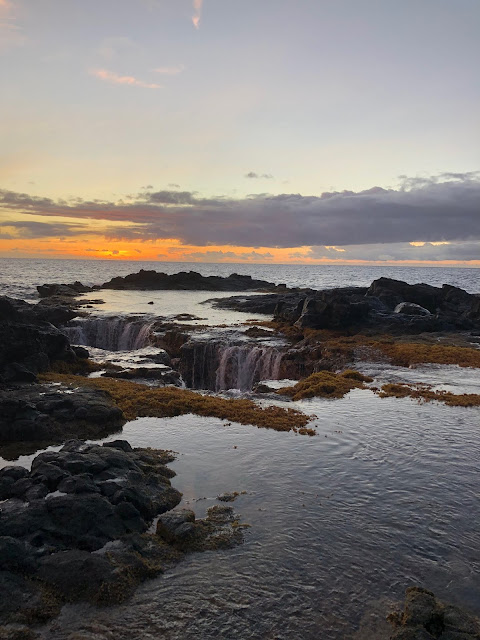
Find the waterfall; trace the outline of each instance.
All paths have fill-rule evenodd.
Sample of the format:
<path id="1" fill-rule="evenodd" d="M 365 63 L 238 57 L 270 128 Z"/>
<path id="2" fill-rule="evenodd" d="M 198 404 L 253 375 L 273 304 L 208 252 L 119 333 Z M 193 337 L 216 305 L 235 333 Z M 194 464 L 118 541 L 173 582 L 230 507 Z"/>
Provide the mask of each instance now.
<path id="1" fill-rule="evenodd" d="M 76 319 L 77 325 L 69 327 L 63 327 L 62 331 L 66 334 L 72 344 L 90 346 L 112 351 L 126 351 L 139 349 L 148 346 L 152 328 L 154 323 L 147 323 L 140 321 L 129 321 L 123 318 L 89 318 L 87 319 Z"/>
<path id="2" fill-rule="evenodd" d="M 252 344 L 230 345 L 224 341 L 203 340 L 195 341 L 191 340 L 183 346 L 180 365 L 182 376 L 189 388 L 217 391 L 229 389 L 238 389 L 242 391 L 248 391 L 252 389 L 253 385 L 262 380 L 279 378 L 280 368 L 283 352 L 271 346 Z"/>
<path id="3" fill-rule="evenodd" d="M 216 391 L 233 388 L 245 391 L 251 390 L 254 384 L 262 380 L 271 379 L 278 379 L 280 370 L 281 359 L 283 354 L 273 347 L 245 346 L 230 346 L 223 349 L 218 367 L 216 371 Z"/>

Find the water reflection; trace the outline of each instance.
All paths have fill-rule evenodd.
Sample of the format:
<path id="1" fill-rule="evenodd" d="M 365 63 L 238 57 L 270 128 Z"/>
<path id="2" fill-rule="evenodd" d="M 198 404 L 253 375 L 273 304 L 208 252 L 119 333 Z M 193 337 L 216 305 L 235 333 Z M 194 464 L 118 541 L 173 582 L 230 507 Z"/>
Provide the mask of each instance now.
<path id="1" fill-rule="evenodd" d="M 181 452 L 173 466 L 178 473 L 173 483 L 184 493 L 184 502 L 201 516 L 222 491 L 247 491 L 234 504 L 243 521 L 251 523 L 243 546 L 232 551 L 195 554 L 166 575 L 143 585 L 129 604 L 106 610 L 75 606 L 65 608 L 61 617 L 42 632 L 45 639 L 166 638 L 188 640 L 195 638 L 256 638 L 301 639 L 373 637 L 372 625 L 382 621 L 388 602 L 400 600 L 406 587 L 414 583 L 433 589 L 437 595 L 480 612 L 479 508 L 479 457 L 480 451 L 479 410 L 446 407 L 438 404 L 419 405 L 411 400 L 379 399 L 370 392 L 357 390 L 341 401 L 305 401 L 297 405 L 317 414 L 318 436 L 311 438 L 235 425 L 228 426 L 221 420 L 188 416 L 169 419 L 140 419 L 125 425 L 123 436 L 135 446 L 165 447 Z"/>

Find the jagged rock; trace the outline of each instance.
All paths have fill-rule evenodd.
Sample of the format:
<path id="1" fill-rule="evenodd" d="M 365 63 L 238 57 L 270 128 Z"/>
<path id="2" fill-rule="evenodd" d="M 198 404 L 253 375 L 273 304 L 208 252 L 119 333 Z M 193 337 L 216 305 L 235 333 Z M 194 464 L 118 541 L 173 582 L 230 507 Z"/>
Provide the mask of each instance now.
<path id="1" fill-rule="evenodd" d="M 170 275 L 161 272 L 142 270 L 137 273 L 131 274 L 124 277 L 116 277 L 103 284 L 101 288 L 112 289 L 164 290 L 192 290 L 215 291 L 240 291 L 270 289 L 274 289 L 277 285 L 261 280 L 256 280 L 247 275 L 232 274 L 228 277 L 212 276 L 203 276 L 196 272 L 182 272 Z"/>
<path id="2" fill-rule="evenodd" d="M 16 638 L 14 624 L 32 624 L 41 622 L 56 614 L 63 603 L 81 601 L 105 605 L 119 602 L 130 596 L 138 583 L 163 571 L 168 565 L 181 559 L 186 551 L 229 547 L 242 541 L 242 532 L 231 511 L 214 511 L 204 520 L 196 520 L 192 511 L 168 512 L 180 502 L 181 494 L 171 487 L 169 478 L 175 474 L 164 465 L 174 459 L 170 452 L 145 449 L 132 449 L 127 441 L 116 440 L 101 446 L 75 440 L 68 442 L 59 452 L 47 451 L 34 458 L 31 471 L 10 467 L 0 471 L 0 485 L 6 482 L 7 494 L 2 500 L 0 522 L 0 622 L 10 627 L 0 627 L 0 638 Z M 12 497 L 12 487 L 27 480 L 34 486 L 45 488 L 36 498 L 28 498 L 28 492 Z M 146 532 L 153 519 L 158 514 L 166 532 L 162 537 L 159 523 L 158 535 Z"/>
<path id="3" fill-rule="evenodd" d="M 81 282 L 77 281 L 69 284 L 44 284 L 36 287 L 40 297 L 43 298 L 55 296 L 66 297 L 75 297 L 82 293 L 90 292 L 99 288 L 97 287 L 91 287 L 84 285 Z"/>
<path id="4" fill-rule="evenodd" d="M 27 303 L 2 296 L 0 300 L 0 382 L 31 382 L 35 380 L 38 372 L 46 370 L 54 360 L 74 361 L 76 357 L 70 346 L 68 339 L 61 331 L 47 320 L 51 320 L 51 310 L 47 313 L 36 305 L 31 305 Z M 61 314 L 62 320 L 72 316 Z"/>

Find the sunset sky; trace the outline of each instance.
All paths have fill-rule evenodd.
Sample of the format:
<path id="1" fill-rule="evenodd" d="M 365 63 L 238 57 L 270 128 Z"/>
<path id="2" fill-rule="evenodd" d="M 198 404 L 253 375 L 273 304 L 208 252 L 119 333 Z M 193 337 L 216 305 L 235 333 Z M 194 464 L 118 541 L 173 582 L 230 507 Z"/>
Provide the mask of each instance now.
<path id="1" fill-rule="evenodd" d="M 444 264 L 480 267 L 480 0 L 0 0 L 0 257 L 29 257 L 221 262 Z"/>

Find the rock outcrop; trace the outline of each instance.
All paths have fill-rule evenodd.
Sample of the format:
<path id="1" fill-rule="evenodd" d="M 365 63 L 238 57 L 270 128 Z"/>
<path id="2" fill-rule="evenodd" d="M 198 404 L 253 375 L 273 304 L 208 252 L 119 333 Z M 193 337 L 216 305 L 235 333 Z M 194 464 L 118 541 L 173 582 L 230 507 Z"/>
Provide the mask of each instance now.
<path id="1" fill-rule="evenodd" d="M 418 587 L 407 588 L 404 608 L 403 612 L 391 615 L 389 619 L 395 627 L 394 633 L 390 636 L 390 640 L 480 640 L 480 620 L 459 607 L 443 603 L 436 599 L 432 592 Z"/>
<path id="2" fill-rule="evenodd" d="M 77 281 L 69 284 L 58 284 L 56 283 L 37 286 L 37 290 L 40 298 L 46 298 L 54 296 L 65 298 L 74 298 L 80 294 L 90 292 L 99 288 L 97 287 L 91 287 L 84 285 L 81 282 Z"/>
<path id="3" fill-rule="evenodd" d="M 275 285 L 267 281 L 254 279 L 250 276 L 246 275 L 232 274 L 228 277 L 212 276 L 203 276 L 196 272 L 180 272 L 176 274 L 168 275 L 164 273 L 142 269 L 137 273 L 128 275 L 124 277 L 116 277 L 105 283 L 100 287 L 105 289 L 158 290 L 190 290 L 213 291 L 237 291 L 286 289 L 285 285 Z"/>
<path id="4" fill-rule="evenodd" d="M 175 458 L 170 452 L 147 449 L 132 449 L 128 442 L 119 440 L 99 446 L 76 440 L 68 442 L 59 452 L 45 452 L 35 457 L 30 471 L 18 466 L 6 467 L 0 471 L 0 619 L 0 637 L 8 637 L 22 626 L 39 623 L 57 614 L 63 603 L 82 601 L 103 605 L 117 603 L 130 596 L 139 582 L 164 571 L 166 567 L 182 559 L 185 552 L 228 548 L 243 541 L 242 530 L 230 507 L 213 507 L 205 520 L 196 520 L 192 511 L 169 512 L 180 502 L 181 494 L 171 486 L 170 478 L 175 475 L 166 465 Z M 149 533 L 148 529 L 154 518 L 165 513 L 157 526 L 158 533 Z M 38 637 L 25 626 L 20 637 Z"/>
<path id="5" fill-rule="evenodd" d="M 276 320 L 293 324 L 301 328 L 326 329 L 353 332 L 366 330 L 397 334 L 414 334 L 424 332 L 459 330 L 467 330 L 480 328 L 480 297 L 449 285 L 439 287 L 423 284 L 410 285 L 404 282 L 381 277 L 368 288 L 343 288 L 321 291 L 302 298 L 298 293 L 280 298 L 274 314 Z"/>
<path id="6" fill-rule="evenodd" d="M 0 297 L 0 382 L 30 382 L 35 381 L 37 373 L 47 370 L 53 361 L 59 360 L 74 362 L 77 356 L 72 349 L 66 336 L 56 327 L 51 322 L 53 312 L 59 320 L 58 308 L 54 313 L 51 308 L 43 308 L 20 301 L 5 297 Z M 64 322 L 72 317 L 66 310 L 64 315 L 60 314 Z"/>
<path id="7" fill-rule="evenodd" d="M 101 438 L 119 429 L 125 422 L 123 414 L 107 393 L 99 389 L 89 388 L 67 389 L 62 386 L 37 385 L 7 386 L 0 388 L 0 449 L 6 457 L 10 448 L 16 452 L 35 450 L 40 445 L 60 443 L 72 438 Z"/>

